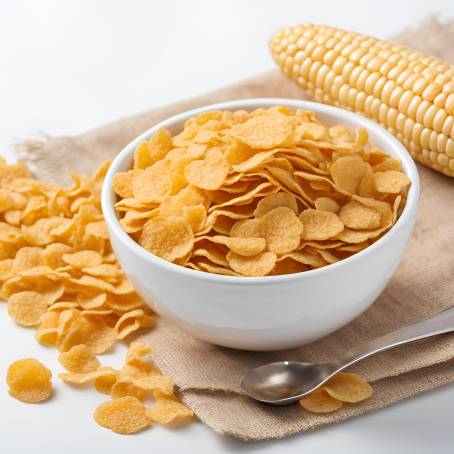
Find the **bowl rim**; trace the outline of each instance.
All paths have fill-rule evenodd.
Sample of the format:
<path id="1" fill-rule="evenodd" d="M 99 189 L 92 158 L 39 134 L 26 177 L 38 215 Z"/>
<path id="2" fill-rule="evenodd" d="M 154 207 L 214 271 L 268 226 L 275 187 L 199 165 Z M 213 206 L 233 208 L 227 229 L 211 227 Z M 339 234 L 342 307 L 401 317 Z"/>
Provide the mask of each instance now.
<path id="1" fill-rule="evenodd" d="M 393 239 L 418 210 L 420 187 L 419 175 L 414 161 L 407 149 L 389 132 L 385 128 L 361 115 L 338 107 L 311 101 L 283 98 L 251 98 L 228 101 L 206 105 L 180 113 L 155 124 L 138 136 L 124 147 L 113 160 L 105 177 L 102 188 L 101 201 L 103 216 L 109 228 L 109 235 L 115 234 L 124 245 L 143 258 L 156 266 L 187 277 L 225 284 L 235 284 L 248 285 L 281 283 L 314 278 L 324 274 L 335 272 L 340 267 L 344 267 L 366 257 Z M 169 128 L 176 124 L 207 111 L 218 110 L 254 109 L 262 107 L 270 107 L 274 105 L 281 105 L 295 109 L 300 108 L 322 114 L 332 114 L 382 136 L 402 162 L 403 170 L 412 182 L 404 209 L 396 223 L 381 237 L 371 245 L 347 258 L 320 268 L 297 273 L 273 276 L 259 276 L 255 277 L 223 275 L 195 270 L 166 261 L 143 248 L 130 237 L 123 229 L 117 217 L 112 201 L 115 197 L 112 185 L 112 181 L 115 174 L 120 171 L 126 160 L 130 159 L 137 145 L 142 141 L 148 138 L 161 127 Z"/>

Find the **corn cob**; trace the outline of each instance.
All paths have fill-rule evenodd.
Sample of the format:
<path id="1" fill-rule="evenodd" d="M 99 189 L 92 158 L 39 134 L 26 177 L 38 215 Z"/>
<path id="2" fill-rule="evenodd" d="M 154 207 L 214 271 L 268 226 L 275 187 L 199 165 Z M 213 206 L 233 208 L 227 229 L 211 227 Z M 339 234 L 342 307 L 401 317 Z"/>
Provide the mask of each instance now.
<path id="1" fill-rule="evenodd" d="M 406 147 L 415 159 L 428 166 L 449 176 L 454 176 L 454 66 L 441 60 L 389 42 L 370 37 L 325 26 L 305 24 L 278 31 L 270 41 L 270 49 L 273 57 L 285 74 L 293 79 L 320 102 L 336 105 L 362 114 L 376 121 L 393 133 Z"/>

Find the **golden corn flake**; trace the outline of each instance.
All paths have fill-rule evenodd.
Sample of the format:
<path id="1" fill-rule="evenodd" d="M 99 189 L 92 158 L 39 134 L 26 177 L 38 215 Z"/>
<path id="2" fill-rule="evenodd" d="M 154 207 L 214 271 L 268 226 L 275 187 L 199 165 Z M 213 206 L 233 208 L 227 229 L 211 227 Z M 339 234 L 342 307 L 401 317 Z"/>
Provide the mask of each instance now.
<path id="1" fill-rule="evenodd" d="M 137 432 L 149 426 L 151 422 L 146 413 L 146 409 L 142 402 L 135 397 L 131 396 L 126 396 L 106 402 L 98 406 L 94 414 L 94 419 L 99 425 L 119 434 L 129 434 Z"/>
<path id="2" fill-rule="evenodd" d="M 101 264 L 103 260 L 101 255 L 98 252 L 90 250 L 84 250 L 86 251 L 81 251 L 70 254 L 64 254 L 61 259 L 67 264 L 73 267 L 82 269 L 84 268 L 96 266 Z"/>
<path id="3" fill-rule="evenodd" d="M 100 363 L 91 349 L 84 344 L 82 344 L 73 346 L 69 351 L 60 354 L 58 359 L 59 361 L 67 371 L 77 373 L 83 373 L 90 372 L 94 371 L 100 367 Z"/>
<path id="4" fill-rule="evenodd" d="M 23 291 L 12 295 L 9 299 L 8 306 L 8 314 L 19 324 L 25 326 L 31 326 L 38 325 L 42 316 L 47 312 L 48 302 L 41 294 L 33 291 Z"/>
<path id="5" fill-rule="evenodd" d="M 147 392 L 152 391 L 159 391 L 162 395 L 169 396 L 173 395 L 173 389 L 174 387 L 173 380 L 169 377 L 165 375 L 154 373 L 147 376 L 136 378 L 134 381 L 135 386 Z"/>
<path id="6" fill-rule="evenodd" d="M 115 377 L 115 381 L 118 376 L 119 372 L 114 369 L 110 367 L 100 367 L 94 371 L 86 372 L 76 372 L 60 373 L 59 377 L 62 381 L 73 384 L 84 384 L 102 377 L 107 377 L 111 380 L 111 377 Z"/>
<path id="7" fill-rule="evenodd" d="M 162 424 L 167 424 L 173 421 L 178 418 L 191 418 L 194 414 L 191 410 L 182 404 L 174 400 L 170 399 L 158 398 L 152 407 L 146 409 L 146 413 L 149 418 L 153 421 Z"/>
<path id="8" fill-rule="evenodd" d="M 172 135 L 168 130 L 164 128 L 160 128 L 153 136 L 149 141 L 149 151 L 152 161 L 155 162 L 165 158 L 167 154 L 173 146 Z"/>
<path id="9" fill-rule="evenodd" d="M 299 401 L 300 405 L 305 409 L 313 413 L 321 414 L 328 413 L 335 411 L 339 409 L 343 406 L 343 402 L 333 397 L 322 387 L 314 391 L 310 394 Z"/>
<path id="10" fill-rule="evenodd" d="M 336 186 L 341 190 L 351 194 L 357 193 L 360 182 L 366 171 L 366 165 L 359 155 L 348 156 L 340 157 L 331 165 L 330 172 Z"/>
<path id="11" fill-rule="evenodd" d="M 126 376 L 122 376 L 120 375 L 112 386 L 110 392 L 112 399 L 118 399 L 127 396 L 132 396 L 142 401 L 146 398 L 147 392 L 143 388 L 136 386 L 133 378 Z"/>
<path id="12" fill-rule="evenodd" d="M 252 237 L 248 238 L 238 237 L 232 237 L 226 236 L 216 235 L 207 239 L 215 243 L 224 245 L 236 254 L 244 256 L 251 256 L 256 255 L 263 251 L 266 246 L 266 242 L 264 238 L 256 238 Z"/>
<path id="13" fill-rule="evenodd" d="M 9 392 L 12 397 L 27 403 L 37 403 L 48 399 L 52 393 L 52 385 L 51 381 L 52 375 L 51 371 L 41 363 L 35 359 L 31 358 L 16 361 L 9 366 L 6 379 L 9 387 Z"/>
<path id="14" fill-rule="evenodd" d="M 195 161 L 188 165 L 185 170 L 185 176 L 187 181 L 194 186 L 207 190 L 215 190 L 221 187 L 227 176 L 230 167 L 228 161 L 222 156 L 218 157 L 214 157 L 201 160 Z"/>
<path id="15" fill-rule="evenodd" d="M 134 156 L 134 170 L 139 170 L 144 169 L 152 164 L 153 162 L 150 152 L 149 145 L 150 144 L 146 141 L 140 143 L 135 151 Z"/>
<path id="16" fill-rule="evenodd" d="M 373 391 L 372 387 L 360 376 L 358 374 L 350 373 L 341 373 L 343 372 L 337 374 L 326 383 L 323 387 L 330 396 L 335 398 L 344 402 L 353 403 L 359 402 L 368 398 L 372 395 Z"/>
<path id="17" fill-rule="evenodd" d="M 127 172 L 120 172 L 115 175 L 113 179 L 113 189 L 120 197 L 124 198 L 133 197 L 133 190 L 132 186 L 134 178 L 138 173 L 137 170 L 130 170 Z"/>
<path id="18" fill-rule="evenodd" d="M 303 239 L 308 240 L 313 240 L 322 241 L 333 237 L 343 231 L 344 227 L 343 223 L 336 214 L 331 212 L 311 209 L 306 209 L 301 213 L 299 217 L 304 227 L 302 235 Z"/>
<path id="19" fill-rule="evenodd" d="M 171 162 L 167 160 L 161 160 L 148 167 L 142 172 L 134 176 L 132 186 L 133 194 L 140 202 L 147 203 L 160 203 L 170 191 L 171 184 L 170 181 L 170 170 Z"/>
<path id="20" fill-rule="evenodd" d="M 261 218 L 263 216 L 267 213 L 275 208 L 282 207 L 286 207 L 292 209 L 297 216 L 299 214 L 299 210 L 297 202 L 296 196 L 291 193 L 285 192 L 280 192 L 264 197 L 258 201 L 257 206 L 254 212 L 254 216 L 257 218 Z"/>
<path id="21" fill-rule="evenodd" d="M 386 170 L 388 171 L 373 173 L 373 180 L 376 188 L 378 192 L 383 193 L 399 194 L 401 190 L 410 184 L 410 181 L 406 175 L 402 172 L 395 170 Z"/>
<path id="22" fill-rule="evenodd" d="M 371 229 L 379 227 L 381 223 L 381 214 L 373 208 L 368 207 L 354 200 L 352 200 L 343 206 L 339 214 L 340 219 L 346 227 L 353 229 Z"/>
<path id="23" fill-rule="evenodd" d="M 277 257 L 273 252 L 264 252 L 251 257 L 245 257 L 234 253 L 231 250 L 227 255 L 227 259 L 232 269 L 237 272 L 245 276 L 264 276 L 272 271 L 275 265 Z"/>
<path id="24" fill-rule="evenodd" d="M 369 145 L 367 132 L 363 127 L 354 131 L 345 126 L 325 127 L 312 112 L 296 111 L 278 105 L 249 112 L 206 112 L 186 122 L 181 132 L 174 136 L 167 130 L 160 130 L 149 140 L 138 145 L 131 170 L 118 173 L 112 185 L 119 198 L 115 205 L 121 225 L 132 238 L 149 251 L 175 264 L 199 271 L 234 276 L 253 276 L 276 275 L 306 271 L 334 263 L 366 248 L 395 224 L 405 205 L 410 180 L 403 172 L 400 161 Z M 97 266 L 81 268 L 86 275 L 76 281 L 80 289 L 86 291 L 89 283 L 87 277 L 97 277 L 106 281 L 99 289 L 114 293 L 108 285 L 116 272 Z M 121 337 L 139 328 L 143 322 L 124 309 L 117 331 Z M 44 196 L 24 204 L 29 225 L 36 221 L 36 212 L 46 209 Z M 90 232 L 90 249 L 99 251 L 109 237 L 104 225 L 104 233 Z M 13 244 L 25 233 L 9 224 L 4 230 L 4 237 Z M 91 199 L 79 189 L 81 196 L 68 206 L 85 206 Z M 4 288 L 5 295 L 18 290 L 21 284 L 11 279 Z M 5 208 L 14 208 L 10 194 L 11 188 L 4 188 Z M 14 251 L 5 251 L 5 259 L 14 257 Z M 93 236 L 103 240 L 102 246 L 93 242 Z M 117 306 L 115 301 L 109 306 L 115 311 Z M 131 312 L 139 307 L 130 307 Z M 77 181 L 81 187 L 83 179 Z"/>
<path id="25" fill-rule="evenodd" d="M 291 133 L 293 129 L 292 121 L 287 117 L 283 115 L 261 115 L 250 119 L 244 123 L 235 125 L 231 130 L 231 135 L 238 140 L 254 149 L 270 149 L 278 146 L 284 143 Z"/>
<path id="26" fill-rule="evenodd" d="M 315 201 L 315 208 L 318 210 L 324 211 L 328 211 L 333 213 L 338 214 L 341 208 L 338 202 L 334 201 L 336 200 L 326 197 L 321 196 L 323 197 L 318 197 Z"/>
<path id="27" fill-rule="evenodd" d="M 173 216 L 166 218 L 159 216 L 152 219 L 145 224 L 143 228 L 142 233 L 139 239 L 139 244 L 149 251 L 166 260 L 172 261 L 183 256 L 192 250 L 194 238 L 190 225 L 185 219 Z"/>
<path id="28" fill-rule="evenodd" d="M 283 254 L 295 250 L 299 245 L 304 228 L 302 223 L 295 214 L 292 209 L 285 207 L 277 207 L 263 215 L 261 221 L 263 224 L 263 229 L 268 251 L 278 254 Z"/>

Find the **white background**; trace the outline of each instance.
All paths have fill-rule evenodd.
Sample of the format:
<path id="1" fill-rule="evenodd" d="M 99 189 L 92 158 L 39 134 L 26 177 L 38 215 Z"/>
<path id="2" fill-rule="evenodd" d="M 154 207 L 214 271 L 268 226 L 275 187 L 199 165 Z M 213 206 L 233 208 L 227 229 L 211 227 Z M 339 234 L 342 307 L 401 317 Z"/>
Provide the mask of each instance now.
<path id="1" fill-rule="evenodd" d="M 438 13 L 441 20 L 454 16 L 454 4 L 451 0 L 311 1 L 296 0 L 258 1 L 234 0 L 178 1 L 174 0 L 112 1 L 14 1 L 0 0 L 0 144 L 3 156 L 12 156 L 8 146 L 22 139 L 35 136 L 41 131 L 53 135 L 75 134 L 123 116 L 202 93 L 273 68 L 266 44 L 271 33 L 280 27 L 306 21 L 324 23 L 384 37 L 389 36 L 431 14 Z M 35 343 L 32 330 L 17 327 L 6 315 L 6 305 L 0 306 L 0 452 L 10 454 L 34 452 L 53 453 L 107 452 L 112 453 L 172 453 L 253 452 L 368 453 L 452 453 L 454 448 L 454 386 L 449 386 L 381 411 L 314 432 L 277 442 L 248 444 L 213 434 L 199 422 L 178 431 L 156 427 L 135 436 L 119 436 L 98 427 L 91 418 L 94 407 L 106 397 L 89 390 L 76 390 L 56 381 L 56 394 L 48 403 L 37 405 L 22 404 L 8 396 L 4 380 L 8 364 L 17 358 L 32 356 L 41 359 L 56 373 L 60 371 L 55 352 Z M 121 345 L 102 361 L 107 365 L 119 365 L 125 350 Z"/>

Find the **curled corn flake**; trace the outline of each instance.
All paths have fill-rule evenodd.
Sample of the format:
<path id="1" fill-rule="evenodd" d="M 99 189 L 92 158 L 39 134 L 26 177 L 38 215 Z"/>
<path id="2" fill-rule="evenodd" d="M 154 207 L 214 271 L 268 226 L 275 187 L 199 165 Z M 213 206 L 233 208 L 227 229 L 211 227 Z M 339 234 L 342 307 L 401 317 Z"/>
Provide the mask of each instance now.
<path id="1" fill-rule="evenodd" d="M 30 291 L 25 291 L 23 292 L 15 293 L 9 298 L 8 307 L 8 314 L 19 324 L 26 326 L 31 326 L 38 325 L 42 316 L 47 312 L 48 302 L 43 296 L 36 292 Z"/>
<path id="2" fill-rule="evenodd" d="M 287 207 L 294 211 L 297 216 L 299 212 L 296 196 L 294 194 L 285 192 L 278 192 L 278 193 L 267 196 L 260 199 L 254 212 L 254 217 L 259 218 L 275 208 L 282 207 Z"/>
<path id="3" fill-rule="evenodd" d="M 401 190 L 410 184 L 410 181 L 406 175 L 402 172 L 395 170 L 386 170 L 388 171 L 373 173 L 373 180 L 376 188 L 378 192 L 383 193 L 388 193 L 395 194 L 400 193 Z"/>
<path id="4" fill-rule="evenodd" d="M 91 349 L 84 344 L 82 344 L 73 346 L 69 351 L 60 354 L 58 360 L 68 372 L 80 373 L 92 372 L 100 367 L 100 363 Z"/>
<path id="5" fill-rule="evenodd" d="M 144 248 L 158 256 L 167 260 L 172 261 L 183 256 L 192 250 L 194 240 L 192 231 L 188 222 L 182 218 L 173 216 L 166 218 L 159 216 L 147 222 L 143 228 L 142 233 L 138 241 Z"/>
<path id="6" fill-rule="evenodd" d="M 112 386 L 110 392 L 112 399 L 118 399 L 127 396 L 132 396 L 140 400 L 144 400 L 147 395 L 147 391 L 139 387 L 135 384 L 134 379 L 129 377 L 120 375 Z"/>
<path id="7" fill-rule="evenodd" d="M 27 403 L 37 403 L 48 399 L 52 393 L 52 385 L 51 381 L 52 375 L 51 371 L 41 363 L 35 359 L 31 358 L 17 360 L 9 366 L 7 373 L 7 383 L 9 387 L 9 392 L 12 397 Z"/>
<path id="8" fill-rule="evenodd" d="M 173 142 L 171 133 L 165 128 L 160 128 L 153 136 L 149 141 L 149 152 L 151 157 L 154 162 L 158 161 L 164 158 L 173 146 Z"/>
<path id="9" fill-rule="evenodd" d="M 94 380 L 101 377 L 110 377 L 115 376 L 115 379 L 118 375 L 118 371 L 110 367 L 101 367 L 93 371 L 87 372 L 78 372 L 60 373 L 59 377 L 62 381 L 73 384 L 84 384 Z"/>
<path id="10" fill-rule="evenodd" d="M 325 384 L 323 388 L 330 396 L 343 402 L 354 403 L 359 402 L 368 398 L 372 395 L 373 391 L 372 387 L 360 376 L 358 374 L 350 373 L 338 373 Z"/>
<path id="11" fill-rule="evenodd" d="M 150 154 L 149 143 L 146 141 L 142 141 L 138 146 L 134 154 L 134 170 L 139 170 L 144 169 L 149 166 L 152 165 L 153 161 Z"/>
<path id="12" fill-rule="evenodd" d="M 116 382 L 120 372 L 113 369 L 109 371 L 106 371 L 101 375 L 96 376 L 94 382 L 96 390 L 101 393 L 107 394 L 111 394 L 111 390 L 113 386 Z"/>
<path id="13" fill-rule="evenodd" d="M 116 332 L 114 328 L 109 325 L 103 316 L 91 315 L 87 316 L 78 312 L 73 310 L 68 321 L 64 324 L 64 330 L 61 335 L 59 345 L 60 351 L 65 352 L 69 350 L 75 345 L 84 344 L 90 348 L 97 354 L 107 351 L 114 343 L 116 339 Z"/>
<path id="14" fill-rule="evenodd" d="M 146 413 L 146 409 L 142 402 L 135 397 L 130 396 L 126 396 L 111 401 L 105 402 L 98 406 L 94 414 L 94 419 L 99 425 L 119 434 L 129 434 L 137 432 L 149 426 L 151 422 Z"/>
<path id="15" fill-rule="evenodd" d="M 239 221 L 233 225 L 230 231 L 230 235 L 236 237 L 248 238 L 253 237 L 263 237 L 264 234 L 263 229 L 263 224 L 259 220 L 255 219 L 245 219 Z"/>
<path id="16" fill-rule="evenodd" d="M 299 401 L 300 405 L 305 409 L 313 413 L 323 414 L 326 413 L 330 413 L 339 409 L 343 406 L 343 402 L 333 397 L 322 387 L 316 390 L 310 394 Z"/>
<path id="17" fill-rule="evenodd" d="M 113 179 L 113 189 L 120 197 L 124 198 L 133 197 L 133 192 L 132 185 L 134 177 L 139 173 L 135 170 L 130 170 L 127 172 L 120 172 L 115 175 Z"/>
<path id="18" fill-rule="evenodd" d="M 232 269 L 237 272 L 245 276 L 264 276 L 270 272 L 271 272 L 275 265 L 277 257 L 273 252 L 264 252 L 252 257 L 246 257 L 236 254 L 230 250 L 227 254 L 227 259 Z"/>
<path id="19" fill-rule="evenodd" d="M 316 240 L 321 241 L 326 240 L 335 236 L 344 230 L 344 226 L 342 222 L 336 214 L 331 212 L 311 209 L 306 209 L 301 213 L 299 217 L 304 227 L 302 235 L 303 239 L 308 240 Z"/>
<path id="20" fill-rule="evenodd" d="M 338 214 L 341 208 L 338 202 L 335 201 L 335 200 L 328 197 L 318 197 L 315 201 L 315 208 L 318 210 L 324 211 L 328 211 L 333 213 Z"/>
<path id="21" fill-rule="evenodd" d="M 196 233 L 202 229 L 204 225 L 207 215 L 206 208 L 201 204 L 197 204 L 199 205 L 188 206 L 182 207 L 182 216 L 189 224 L 193 232 Z"/>
<path id="22" fill-rule="evenodd" d="M 366 171 L 366 167 L 364 161 L 359 156 L 354 155 L 348 156 L 340 157 L 331 165 L 330 172 L 335 184 L 339 189 L 351 194 L 357 193 L 358 187 L 362 178 Z"/>
<path id="23" fill-rule="evenodd" d="M 224 245 L 232 251 L 237 254 L 243 256 L 251 256 L 256 255 L 263 251 L 266 246 L 266 242 L 264 238 L 253 238 L 232 237 L 226 236 L 216 235 L 212 237 L 207 237 L 208 241 L 212 241 L 215 243 Z"/>
<path id="24" fill-rule="evenodd" d="M 153 421 L 162 424 L 167 424 L 171 422 L 177 418 L 189 418 L 194 415 L 193 411 L 188 408 L 182 404 L 174 400 L 170 399 L 158 398 L 154 404 L 151 408 L 147 408 L 146 413 L 149 418 Z"/>
<path id="25" fill-rule="evenodd" d="M 80 251 L 70 254 L 65 254 L 61 257 L 65 263 L 73 267 L 83 269 L 83 268 L 92 267 L 102 264 L 102 256 L 98 252 L 90 250 L 86 250 L 84 251 Z"/>
<path id="26" fill-rule="evenodd" d="M 150 375 L 143 377 L 138 378 L 134 380 L 134 384 L 139 388 L 145 391 L 158 391 L 166 396 L 171 396 L 173 393 L 173 388 L 174 386 L 173 381 L 170 377 L 160 374 L 155 373 Z"/>

